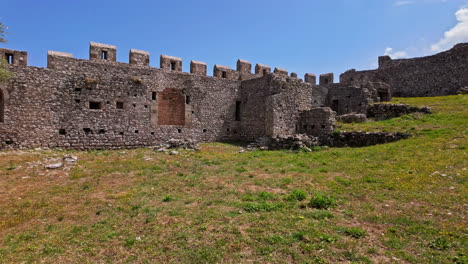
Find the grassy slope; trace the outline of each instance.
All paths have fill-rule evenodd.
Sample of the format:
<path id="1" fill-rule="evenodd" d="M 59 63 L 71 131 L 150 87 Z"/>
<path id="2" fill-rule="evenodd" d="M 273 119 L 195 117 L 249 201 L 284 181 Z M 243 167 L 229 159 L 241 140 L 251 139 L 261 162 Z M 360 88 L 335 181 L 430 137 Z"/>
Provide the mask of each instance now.
<path id="1" fill-rule="evenodd" d="M 295 153 L 284 151 L 237 153 L 238 147 L 227 144 L 204 144 L 201 152 L 182 151 L 182 155 L 170 156 L 144 149 L 116 151 L 71 152 L 79 157 L 78 164 L 57 170 L 46 170 L 38 162 L 53 156 L 61 157 L 68 152 L 55 151 L 26 151 L 0 152 L 0 263 L 117 263 L 121 262 L 144 263 L 166 262 L 189 263 L 451 263 L 467 261 L 467 225 L 464 219 L 467 207 L 467 159 L 468 95 L 431 98 L 399 98 L 394 101 L 434 107 L 435 113 L 430 115 L 410 115 L 386 121 L 343 125 L 342 130 L 364 130 L 409 131 L 415 137 L 400 142 L 363 148 L 328 149 L 311 153 Z M 308 207 L 309 198 L 318 193 L 333 196 L 338 205 L 325 211 Z M 295 188 L 307 192 L 307 200 L 293 202 L 284 199 Z"/>

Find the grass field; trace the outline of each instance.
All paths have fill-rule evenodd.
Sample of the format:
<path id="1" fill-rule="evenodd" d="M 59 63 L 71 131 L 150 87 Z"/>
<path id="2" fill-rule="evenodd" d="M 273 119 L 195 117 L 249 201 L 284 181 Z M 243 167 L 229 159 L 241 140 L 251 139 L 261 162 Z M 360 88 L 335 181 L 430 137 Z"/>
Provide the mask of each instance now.
<path id="1" fill-rule="evenodd" d="M 262 151 L 238 153 L 239 146 L 221 143 L 203 144 L 200 152 L 181 151 L 181 155 L 172 156 L 146 149 L 84 152 L 52 150 L 0 151 L 0 263 L 468 263 L 467 212 L 467 165 L 468 95 L 427 98 L 395 98 L 394 102 L 433 107 L 435 113 L 428 115 L 413 114 L 385 121 L 342 125 L 341 130 L 402 131 L 412 133 L 412 138 L 394 143 L 361 148 L 331 148 L 312 152 Z M 78 162 L 56 170 L 48 170 L 43 167 L 50 158 L 60 158 L 70 153 L 80 158 Z"/>

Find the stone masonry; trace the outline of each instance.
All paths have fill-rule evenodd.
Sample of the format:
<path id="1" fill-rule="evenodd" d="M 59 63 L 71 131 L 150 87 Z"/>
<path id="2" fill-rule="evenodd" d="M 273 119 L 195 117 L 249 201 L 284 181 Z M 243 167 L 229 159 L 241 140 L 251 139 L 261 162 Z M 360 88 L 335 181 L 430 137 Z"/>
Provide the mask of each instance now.
<path id="1" fill-rule="evenodd" d="M 160 68 L 150 67 L 150 52 L 131 49 L 129 53 L 129 63 L 116 62 L 117 46 L 90 42 L 89 60 L 75 58 L 69 53 L 48 51 L 48 68 L 27 66 L 27 52 L 0 48 L 0 57 L 7 60 L 9 70 L 14 72 L 14 78 L 0 85 L 0 148 L 25 148 L 46 147 L 74 149 L 110 149 L 152 146 L 166 142 L 170 139 L 203 142 L 235 140 L 250 141 L 263 137 L 277 138 L 305 134 L 311 137 L 324 138 L 334 130 L 336 114 L 366 113 L 369 103 L 390 100 L 394 83 L 384 83 L 387 79 L 350 81 L 350 73 L 345 73 L 340 84 L 333 83 L 333 74 L 320 75 L 320 85 L 316 85 L 316 76 L 311 73 L 306 74 L 303 81 L 293 73 L 289 77 L 286 69 L 275 68 L 273 74 L 270 66 L 258 64 L 254 67 L 247 61 L 238 59 L 236 71 L 226 66 L 216 65 L 213 70 L 213 76 L 207 76 L 207 63 L 194 61 L 190 62 L 190 73 L 182 72 L 182 58 L 160 55 Z M 452 73 L 441 73 L 454 83 L 468 85 L 460 75 L 466 68 L 466 62 Z M 449 52 L 448 64 L 453 65 L 453 52 L 463 59 L 465 46 L 457 46 L 457 51 Z M 392 69 L 391 62 L 385 61 L 382 69 Z"/>

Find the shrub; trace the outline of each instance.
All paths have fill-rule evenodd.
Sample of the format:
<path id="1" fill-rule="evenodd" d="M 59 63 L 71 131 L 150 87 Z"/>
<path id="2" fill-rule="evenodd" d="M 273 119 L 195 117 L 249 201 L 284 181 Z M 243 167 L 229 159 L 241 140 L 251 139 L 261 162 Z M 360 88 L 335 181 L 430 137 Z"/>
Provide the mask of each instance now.
<path id="1" fill-rule="evenodd" d="M 313 196 L 310 201 L 309 204 L 310 207 L 320 209 L 328 209 L 332 207 L 336 206 L 336 202 L 334 198 L 330 196 L 318 193 Z"/>
<path id="2" fill-rule="evenodd" d="M 341 233 L 345 234 L 344 235 L 352 237 L 358 239 L 363 237 L 367 235 L 367 232 L 364 230 L 360 228 L 355 227 L 351 228 L 346 227 L 342 227 L 337 230 Z"/>
<path id="3" fill-rule="evenodd" d="M 307 197 L 307 195 L 305 191 L 299 190 L 293 190 L 290 194 L 285 197 L 285 200 L 290 201 L 302 201 L 306 199 Z"/>
<path id="4" fill-rule="evenodd" d="M 279 208 L 283 207 L 283 204 L 267 203 L 246 203 L 245 205 L 244 203 L 243 209 L 247 212 L 268 212 L 279 209 Z"/>
<path id="5" fill-rule="evenodd" d="M 174 201 L 174 198 L 172 197 L 173 196 L 167 195 L 163 197 L 162 201 L 165 202 L 169 202 Z"/>

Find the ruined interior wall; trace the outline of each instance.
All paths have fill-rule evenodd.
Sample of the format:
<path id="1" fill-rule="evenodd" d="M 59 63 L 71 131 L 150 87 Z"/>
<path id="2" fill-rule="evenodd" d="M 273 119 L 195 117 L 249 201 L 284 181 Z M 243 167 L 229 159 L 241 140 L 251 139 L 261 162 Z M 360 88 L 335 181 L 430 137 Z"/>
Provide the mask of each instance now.
<path id="1" fill-rule="evenodd" d="M 274 74 L 270 86 L 271 100 L 267 106 L 267 112 L 271 114 L 271 119 L 267 126 L 267 135 L 275 137 L 279 135 L 293 135 L 297 133 L 300 112 L 311 109 L 313 106 L 311 98 L 312 98 L 312 84 L 305 83 L 298 79 L 279 74 Z"/>
<path id="2" fill-rule="evenodd" d="M 269 100 L 270 90 L 269 86 L 271 81 L 272 75 L 267 75 L 260 78 L 243 81 L 241 85 L 241 95 L 239 99 L 241 112 L 240 119 L 240 128 L 242 135 L 241 135 L 243 139 L 249 140 L 266 135 L 266 119 L 272 117 L 266 117 L 269 115 L 266 111 L 267 101 Z"/>
<path id="3" fill-rule="evenodd" d="M 386 57 L 385 60 L 381 58 L 379 68 L 372 71 L 349 71 L 340 76 L 340 83 L 350 85 L 362 84 L 362 81 L 383 82 L 388 84 L 392 87 L 394 96 L 399 97 L 412 97 L 439 96 L 455 94 L 460 88 L 468 85 L 468 43 L 462 43 L 449 50 L 435 55 L 420 58 L 392 60 Z"/>
<path id="4" fill-rule="evenodd" d="M 360 88 L 347 86 L 344 86 L 340 84 L 334 84 L 329 86 L 326 102 L 326 106 L 330 107 L 334 111 L 339 115 L 351 113 L 361 113 L 365 114 L 370 99 L 370 95 L 367 89 Z"/>

